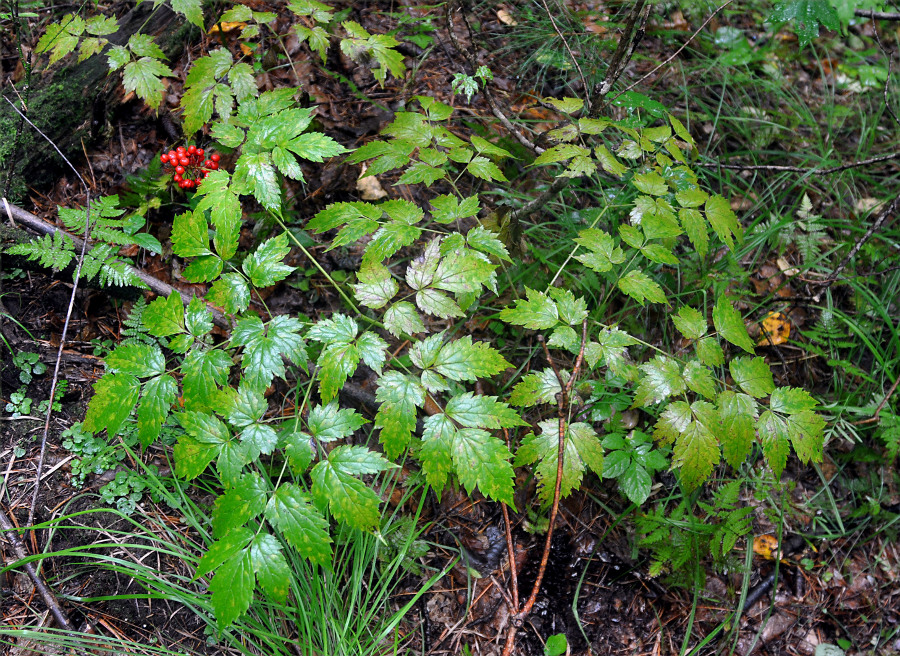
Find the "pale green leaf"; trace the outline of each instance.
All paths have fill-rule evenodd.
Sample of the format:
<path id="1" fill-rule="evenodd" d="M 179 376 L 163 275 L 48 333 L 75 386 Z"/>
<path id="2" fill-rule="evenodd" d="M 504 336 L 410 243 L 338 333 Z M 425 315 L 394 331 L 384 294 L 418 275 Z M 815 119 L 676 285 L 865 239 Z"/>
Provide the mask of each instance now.
<path id="1" fill-rule="evenodd" d="M 740 357 L 729 361 L 729 369 L 736 384 L 746 393 L 756 398 L 764 397 L 772 393 L 775 388 L 771 369 L 762 357 Z"/>
<path id="2" fill-rule="evenodd" d="M 729 299 L 723 295 L 717 301 L 712 314 L 715 328 L 724 339 L 750 353 L 754 354 L 754 345 L 747 332 L 746 327 L 740 314 L 733 306 Z"/>

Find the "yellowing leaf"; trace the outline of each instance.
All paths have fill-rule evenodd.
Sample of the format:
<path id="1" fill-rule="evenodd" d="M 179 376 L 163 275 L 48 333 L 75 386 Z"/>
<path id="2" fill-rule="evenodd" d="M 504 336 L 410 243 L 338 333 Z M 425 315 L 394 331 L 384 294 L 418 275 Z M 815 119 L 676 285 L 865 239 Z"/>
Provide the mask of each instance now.
<path id="1" fill-rule="evenodd" d="M 770 312 L 762 322 L 762 336 L 758 341 L 758 346 L 775 345 L 783 344 L 788 341 L 790 334 L 790 321 L 782 312 Z"/>

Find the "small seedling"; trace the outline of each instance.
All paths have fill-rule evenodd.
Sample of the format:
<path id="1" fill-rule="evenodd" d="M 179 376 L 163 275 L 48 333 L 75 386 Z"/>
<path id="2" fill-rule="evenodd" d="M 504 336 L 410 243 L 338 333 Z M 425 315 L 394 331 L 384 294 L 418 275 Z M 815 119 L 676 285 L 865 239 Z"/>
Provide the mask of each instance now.
<path id="1" fill-rule="evenodd" d="M 32 399 L 27 396 L 27 390 L 24 385 L 15 392 L 10 395 L 10 401 L 6 404 L 5 411 L 11 413 L 13 417 L 19 417 L 25 415 L 29 415 L 31 411 Z"/>
<path id="2" fill-rule="evenodd" d="M 24 352 L 19 352 L 13 358 L 13 365 L 20 369 L 19 378 L 21 382 L 27 385 L 32 381 L 34 375 L 41 375 L 45 373 L 47 369 L 46 365 L 40 361 L 40 356 L 38 353 Z"/>

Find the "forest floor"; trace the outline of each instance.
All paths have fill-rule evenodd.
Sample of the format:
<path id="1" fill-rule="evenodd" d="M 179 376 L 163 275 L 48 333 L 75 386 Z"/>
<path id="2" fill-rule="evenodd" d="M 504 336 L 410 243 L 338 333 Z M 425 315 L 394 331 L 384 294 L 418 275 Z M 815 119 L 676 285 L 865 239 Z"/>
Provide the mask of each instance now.
<path id="1" fill-rule="evenodd" d="M 564 632 L 573 653 L 654 655 L 720 653 L 821 656 L 820 644 L 840 644 L 847 653 L 900 654 L 900 553 L 897 542 L 898 480 L 896 465 L 870 440 L 864 444 L 833 432 L 822 464 L 814 468 L 790 460 L 780 488 L 765 500 L 749 495 L 743 502 L 755 506 L 752 540 L 740 540 L 725 568 L 703 554 L 678 572 L 649 576 L 649 554 L 637 545 L 631 509 L 610 481 L 588 479 L 583 490 L 564 501 L 544 585 L 532 615 L 519 635 L 516 653 L 540 655 L 547 637 Z M 71 617 L 90 622 L 99 635 L 124 637 L 139 645 L 154 645 L 182 653 L 224 653 L 207 640 L 204 621 L 171 603 L 126 597 L 142 592 L 136 582 L 113 571 L 92 567 L 77 549 L 101 536 L 123 546 L 106 550 L 107 555 L 128 558 L 128 523 L 118 514 L 94 512 L 106 506 L 99 490 L 136 464 L 121 455 L 79 478 L 71 465 L 86 454 L 84 443 L 63 433 L 83 417 L 95 381 L 103 374 L 102 356 L 118 339 L 138 292 L 82 288 L 77 291 L 58 377 L 68 382 L 51 422 L 35 512 L 35 523 L 90 510 L 61 526 L 25 534 L 26 547 L 61 554 L 43 561 L 41 575 L 55 587 Z M 431 95 L 475 119 L 491 113 L 480 93 L 468 104 L 451 90 L 452 77 L 463 66 L 447 35 L 441 9 L 380 3 L 349 4 L 353 18 L 374 33 L 399 28 L 422 38 L 422 46 L 407 43 L 408 78 L 377 86 L 370 71 L 333 52 L 324 66 L 290 38 L 284 42 L 291 65 L 270 65 L 263 54 L 262 88 L 299 84 L 307 92 L 321 130 L 351 149 L 369 141 L 414 95 Z M 23 385 L 17 353 L 36 352 L 47 368 L 24 386 L 32 408 L 0 417 L 0 505 L 15 524 L 27 524 L 44 426 L 37 402 L 47 398 L 72 288 L 71 278 L 28 269 L 3 257 L 2 306 L 5 313 L 0 392 L 4 406 Z M 479 578 L 459 563 L 423 596 L 401 624 L 409 654 L 499 654 L 509 625 L 500 562 Z M 76 165 L 95 196 L 128 193 L 128 177 L 140 174 L 171 142 L 166 124 L 181 95 L 180 71 L 219 38 L 236 50 L 236 35 L 206 35 L 185 48 L 160 116 L 136 100 L 126 100 L 111 119 L 109 138 L 87 149 Z M 482 38 L 471 45 L 466 34 L 458 35 L 494 73 L 494 88 L 517 119 L 537 123 L 547 119 L 531 97 L 568 94 L 569 71 L 545 66 L 539 75 L 521 68 L 532 46 L 518 46 L 507 8 L 488 4 L 474 10 Z M 788 153 L 802 150 L 803 125 L 784 121 L 793 135 L 778 135 L 763 146 L 739 142 L 741 130 L 719 133 L 708 112 L 721 89 L 702 79 L 708 50 L 694 43 L 638 89 L 674 107 L 708 117 L 694 122 L 707 144 L 706 157 L 778 147 L 769 163 L 784 163 Z M 495 554 L 503 523 L 498 506 L 451 490 L 425 504 L 429 550 L 420 560 L 426 572 L 440 571 L 461 554 L 457 543 L 476 556 Z M 389 175 L 362 186 L 357 165 L 337 164 L 309 169 L 305 186 L 295 185 L 301 222 L 334 201 L 397 195 L 416 201 L 414 188 L 393 185 Z M 690 37 L 705 17 L 672 10 L 653 17 L 626 79 L 640 79 Z M 815 121 L 824 90 L 833 86 L 836 37 L 813 55 L 807 49 L 779 61 L 798 102 L 805 103 Z M 293 254 L 290 264 L 311 272 L 299 284 L 275 286 L 265 303 L 272 312 L 317 316 L 338 310 L 341 301 L 303 255 Z M 775 290 L 790 303 L 794 327 L 814 326 L 819 314 L 783 279 L 782 248 L 758 255 L 752 282 L 758 295 Z M 7 626 L 50 622 L 25 572 L 8 569 L 0 581 L 0 615 Z M 783 364 L 782 378 L 828 396 L 833 376 L 848 375 L 803 356 L 801 348 L 764 347 L 768 360 Z M 56 206 L 83 206 L 86 196 L 71 175 L 61 175 L 54 188 L 32 189 L 22 207 L 56 225 Z M 751 223 L 776 182 L 748 170 L 736 173 L 743 186 L 733 203 Z M 900 184 L 900 166 L 890 162 L 854 181 L 857 198 L 882 200 Z M 352 276 L 360 261 L 352 248 L 328 251 L 314 242 L 309 249 L 326 271 Z M 171 258 L 142 255 L 135 265 L 166 283 L 190 291 Z M 745 121 L 767 112 L 774 126 L 784 115 L 778 99 L 748 94 L 760 104 L 719 108 Z M 839 91 L 837 104 L 862 116 L 880 103 L 880 88 Z M 706 28 L 711 36 L 723 27 L 746 30 L 755 49 L 766 32 L 750 18 L 725 12 Z M 178 527 L 178 511 L 138 494 L 144 520 Z M 523 515 L 513 531 L 520 549 L 532 555 L 540 551 L 543 535 L 529 532 Z M 15 75 L 19 57 L 6 34 L 1 42 L 4 78 Z M 152 212 L 149 230 L 165 241 L 173 214 Z M 422 586 L 423 577 L 410 574 L 401 583 L 395 606 Z M 167 474 L 167 446 L 156 445 L 143 456 Z M 191 578 L 179 559 L 159 557 L 156 568 Z M 765 538 L 781 536 L 786 547 L 781 562 L 765 549 Z M 531 557 L 519 582 L 524 591 L 536 574 L 537 558 Z M 834 150 L 855 155 L 859 146 L 845 133 Z M 675 480 L 664 473 L 654 499 L 663 499 Z M 777 183 L 798 192 L 804 186 L 779 176 Z M 24 639 L 7 653 L 31 654 Z M 895 136 L 878 145 L 884 152 L 898 147 Z M 871 42 L 871 26 L 851 33 Z M 254 9 L 285 13 L 263 0 Z M 585 28 L 603 34 L 603 27 L 585 18 Z M 418 22 L 397 24 L 400 16 L 418 16 Z M 753 85 L 736 74 L 733 86 Z M 853 363 L 870 371 L 872 360 Z M 748 594 L 757 600 L 739 608 Z M 521 189 L 533 184 L 523 175 Z M 846 293 L 836 303 L 851 303 Z"/>

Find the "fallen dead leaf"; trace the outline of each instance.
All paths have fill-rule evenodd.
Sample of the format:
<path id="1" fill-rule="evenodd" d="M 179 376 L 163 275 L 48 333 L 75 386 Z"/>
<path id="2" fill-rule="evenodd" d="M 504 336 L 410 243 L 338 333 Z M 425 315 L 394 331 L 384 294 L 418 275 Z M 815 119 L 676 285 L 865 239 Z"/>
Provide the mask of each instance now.
<path id="1" fill-rule="evenodd" d="M 769 560 L 774 560 L 778 552 L 778 542 L 776 537 L 770 534 L 763 534 L 754 538 L 753 545 L 753 552 L 762 557 Z"/>
<path id="2" fill-rule="evenodd" d="M 497 17 L 500 22 L 506 25 L 513 26 L 517 25 L 517 23 L 508 10 L 504 8 L 502 8 L 497 11 Z"/>
<path id="3" fill-rule="evenodd" d="M 758 341 L 758 346 L 773 345 L 778 345 L 786 342 L 790 335 L 790 321 L 787 316 L 780 312 L 770 312 L 762 322 L 761 330 L 762 335 Z"/>
<path id="4" fill-rule="evenodd" d="M 388 195 L 375 175 L 366 176 L 366 168 L 363 168 L 361 176 L 357 181 L 356 186 L 357 191 L 360 192 L 362 200 L 371 201 L 382 199 Z"/>

